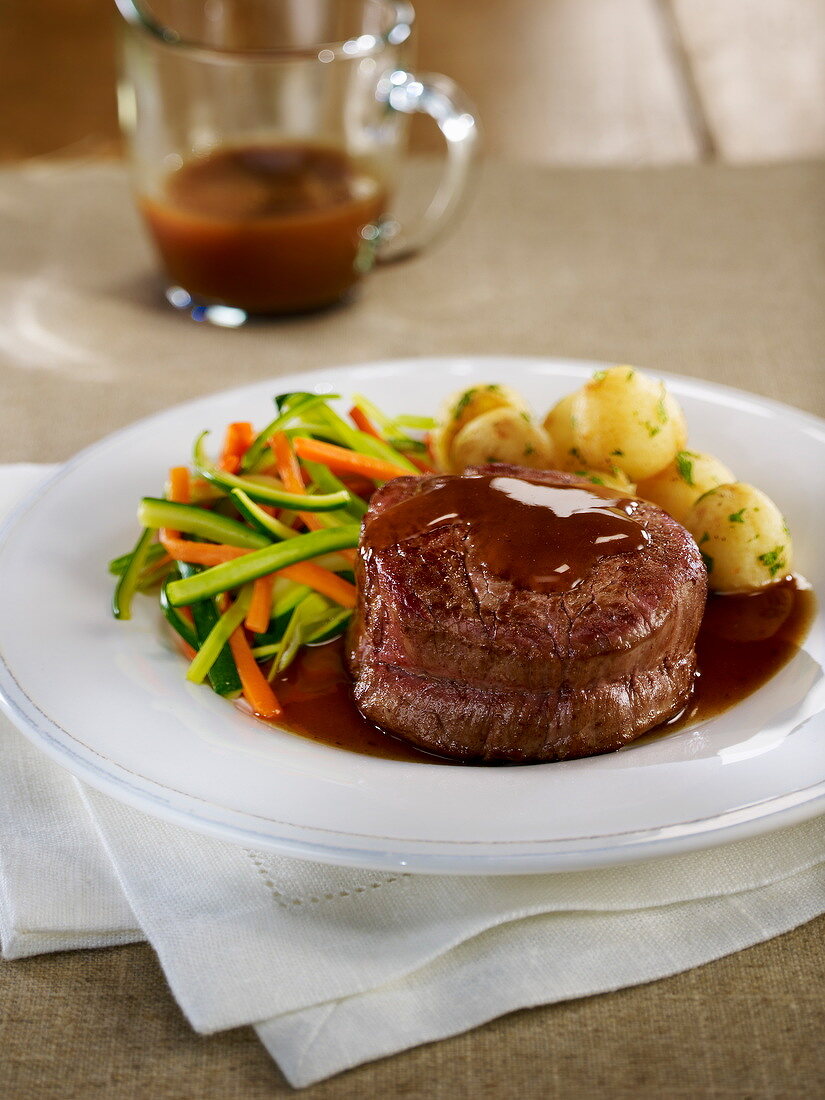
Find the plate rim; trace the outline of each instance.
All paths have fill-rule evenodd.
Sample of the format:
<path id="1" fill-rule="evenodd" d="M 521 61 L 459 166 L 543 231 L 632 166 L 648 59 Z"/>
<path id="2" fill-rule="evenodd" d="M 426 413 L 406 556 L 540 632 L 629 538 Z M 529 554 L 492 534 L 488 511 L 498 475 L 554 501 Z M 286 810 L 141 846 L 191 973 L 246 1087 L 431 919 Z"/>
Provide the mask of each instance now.
<path id="1" fill-rule="evenodd" d="M 257 816 L 299 834 L 328 834 L 360 841 L 389 839 L 314 826 L 294 825 L 227 808 L 139 775 L 110 760 L 110 770 L 86 760 L 55 735 L 55 731 L 99 756 L 103 756 L 58 724 L 26 694 L 0 650 L 0 705 L 19 730 L 77 777 L 114 798 L 173 823 L 235 843 L 251 843 L 288 856 L 344 866 L 451 874 L 509 874 L 542 873 L 599 867 L 713 846 L 807 820 L 825 812 L 825 781 L 716 814 L 661 827 L 544 840 L 442 841 L 431 839 L 391 838 L 396 851 L 335 845 L 321 840 L 271 836 L 234 821 L 216 821 L 203 809 L 219 810 L 224 818 L 252 820 Z M 187 411 L 231 396 L 234 400 L 279 382 L 278 376 L 198 396 L 154 412 L 95 440 L 59 466 L 11 509 L 0 525 L 0 550 L 19 523 L 64 477 L 102 447 Z M 303 378 L 357 370 L 385 375 L 393 370 L 407 371 L 422 364 L 469 365 L 474 372 L 489 364 L 513 363 L 548 375 L 572 371 L 582 376 L 607 364 L 599 361 L 548 356 L 489 355 L 438 355 L 371 360 L 291 372 Z M 825 443 L 825 420 L 803 409 L 717 382 L 656 370 L 656 374 L 678 389 L 706 398 L 710 394 L 732 403 L 789 416 Z M 496 855 L 472 853 L 475 844 L 500 848 Z M 184 807 L 175 807 L 163 796 L 165 791 L 183 801 Z M 127 779 L 131 775 L 149 785 L 136 789 Z M 424 851 L 398 851 L 409 844 L 422 847 Z M 46 726 L 34 720 L 30 710 L 41 716 Z M 539 845 L 541 851 L 525 851 Z M 426 851 L 437 846 L 442 852 Z M 521 848 L 521 854 L 506 849 Z"/>

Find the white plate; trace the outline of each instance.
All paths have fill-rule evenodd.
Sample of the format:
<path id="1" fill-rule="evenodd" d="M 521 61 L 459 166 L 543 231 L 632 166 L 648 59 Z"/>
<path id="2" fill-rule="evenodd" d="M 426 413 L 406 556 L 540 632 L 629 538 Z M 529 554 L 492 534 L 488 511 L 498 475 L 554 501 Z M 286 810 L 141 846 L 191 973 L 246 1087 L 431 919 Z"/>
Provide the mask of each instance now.
<path id="1" fill-rule="evenodd" d="M 151 813 L 222 838 L 324 862 L 425 872 L 521 873 L 590 867 L 702 847 L 802 820 L 825 810 L 825 633 L 820 615 L 800 654 L 760 691 L 717 719 L 610 755 L 556 764 L 491 769 L 405 763 L 356 755 L 279 731 L 249 717 L 208 690 L 185 683 L 182 659 L 168 644 L 153 602 L 141 599 L 133 621 L 116 623 L 109 612 L 112 585 L 105 562 L 131 545 L 136 535 L 135 506 L 140 496 L 160 491 L 168 467 L 186 460 L 192 438 L 204 427 L 219 433 L 228 420 L 267 422 L 273 393 L 297 389 L 342 393 L 365 392 L 386 410 L 431 413 L 445 394 L 473 381 L 502 381 L 521 389 L 540 413 L 599 366 L 575 361 L 490 358 L 395 361 L 295 375 L 209 397 L 166 411 L 106 438 L 69 462 L 9 519 L 0 542 L 0 690 L 7 713 L 33 741 L 89 784 Z M 794 533 L 798 570 L 825 592 L 825 425 L 798 410 L 707 383 L 671 377 L 670 384 L 687 413 L 693 447 L 712 452 L 780 502 Z"/>

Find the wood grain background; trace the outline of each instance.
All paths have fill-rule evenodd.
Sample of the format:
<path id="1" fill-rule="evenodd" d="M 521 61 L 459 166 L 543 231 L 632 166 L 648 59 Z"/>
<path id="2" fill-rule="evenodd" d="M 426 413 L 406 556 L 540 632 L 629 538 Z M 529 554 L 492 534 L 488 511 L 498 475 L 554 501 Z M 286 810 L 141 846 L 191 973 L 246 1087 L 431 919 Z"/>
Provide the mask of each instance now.
<path id="1" fill-rule="evenodd" d="M 825 155 L 825 2 L 821 0 L 416 0 L 419 68 L 451 74 L 478 103 L 491 155 L 554 164 L 656 164 L 714 160 L 744 162 Z M 47 155 L 76 156 L 110 154 L 119 150 L 114 98 L 114 27 L 117 18 L 112 0 L 4 0 L 0 8 L 0 161 Z M 435 148 L 438 139 L 421 125 L 414 134 L 418 148 Z"/>

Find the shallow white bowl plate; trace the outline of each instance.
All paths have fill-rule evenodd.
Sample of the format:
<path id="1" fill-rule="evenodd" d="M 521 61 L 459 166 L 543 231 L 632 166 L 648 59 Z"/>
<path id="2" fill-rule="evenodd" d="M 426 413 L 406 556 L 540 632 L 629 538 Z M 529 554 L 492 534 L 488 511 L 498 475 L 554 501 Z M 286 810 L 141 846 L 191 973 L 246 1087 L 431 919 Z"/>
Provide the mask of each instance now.
<path id="1" fill-rule="evenodd" d="M 6 711 L 25 734 L 84 781 L 148 812 L 231 841 L 337 864 L 451 873 L 521 873 L 583 868 L 698 848 L 799 821 L 825 810 L 825 632 L 819 616 L 803 649 L 775 679 L 731 711 L 708 722 L 613 754 L 579 761 L 514 768 L 458 767 L 404 763 L 356 755 L 270 728 L 204 688 L 186 684 L 184 661 L 168 642 L 153 601 L 138 599 L 135 619 L 116 623 L 109 612 L 112 584 L 105 563 L 132 545 L 136 536 L 135 507 L 140 496 L 160 493 L 168 467 L 186 461 L 194 436 L 211 428 L 215 447 L 228 420 L 268 421 L 274 393 L 300 389 L 342 394 L 363 391 L 389 412 L 432 413 L 446 393 L 474 382 L 503 381 L 522 390 L 540 415 L 561 396 L 578 386 L 599 364 L 506 358 L 450 358 L 379 363 L 296 375 L 209 397 L 175 408 L 119 432 L 81 453 L 19 508 L 6 525 L 0 543 L 0 690 Z M 711 451 L 779 502 L 794 534 L 798 570 L 825 593 L 825 424 L 803 412 L 710 384 L 671 377 L 670 385 L 686 411 L 694 449 Z"/>

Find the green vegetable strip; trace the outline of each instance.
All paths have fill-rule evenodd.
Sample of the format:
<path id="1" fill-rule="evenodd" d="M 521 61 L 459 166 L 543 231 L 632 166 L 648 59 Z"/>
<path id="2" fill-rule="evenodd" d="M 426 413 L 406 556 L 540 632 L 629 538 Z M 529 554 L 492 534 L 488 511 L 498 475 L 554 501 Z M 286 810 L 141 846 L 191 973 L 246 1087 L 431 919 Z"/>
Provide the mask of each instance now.
<path id="1" fill-rule="evenodd" d="M 337 395 L 318 395 L 306 393 L 304 394 L 284 395 L 280 400 L 281 404 L 278 416 L 267 425 L 258 435 L 245 454 L 242 463 L 242 471 L 252 470 L 266 450 L 268 441 L 275 432 L 284 428 L 297 417 Z M 286 399 L 294 397 L 295 401 L 291 402 Z"/>
<path id="2" fill-rule="evenodd" d="M 343 609 L 332 615 L 326 622 L 321 624 L 306 640 L 306 644 L 318 644 L 328 641 L 342 633 L 352 616 L 352 612 L 348 609 Z"/>
<path id="3" fill-rule="evenodd" d="M 395 418 L 391 423 L 400 428 L 408 428 L 413 430 L 426 431 L 435 429 L 439 422 L 433 417 L 418 416 L 402 414 Z"/>
<path id="4" fill-rule="evenodd" d="M 363 412 L 383 433 L 387 433 L 391 431 L 393 427 L 393 421 L 375 404 L 364 395 L 359 393 L 353 395 L 352 400 L 353 405 Z"/>
<path id="5" fill-rule="evenodd" d="M 254 500 L 296 510 L 318 512 L 336 510 L 349 504 L 350 495 L 347 491 L 331 494 L 313 496 L 290 493 L 285 490 L 258 484 L 247 478 L 240 477 L 220 470 L 210 462 L 206 456 L 203 441 L 209 432 L 203 432 L 196 441 L 193 450 L 193 463 L 199 475 L 211 483 L 219 486 L 229 493 L 236 488 L 244 491 Z"/>
<path id="6" fill-rule="evenodd" d="M 260 532 L 252 530 L 240 522 L 194 505 L 170 502 L 162 499 L 145 497 L 138 508 L 138 517 L 143 526 L 153 528 L 166 527 L 219 543 L 254 549 L 258 549 L 270 545 L 272 541 Z"/>
<path id="7" fill-rule="evenodd" d="M 289 666 L 306 640 L 329 616 L 331 608 L 330 602 L 318 593 L 311 593 L 295 608 L 282 638 L 278 644 L 268 676 L 269 681 Z"/>
<path id="8" fill-rule="evenodd" d="M 328 467 L 320 463 L 302 460 L 303 465 L 320 491 L 328 493 L 346 490 L 346 486 L 340 480 Z M 345 510 L 360 520 L 367 511 L 367 503 L 359 496 L 350 492 L 350 500 Z"/>
<path id="9" fill-rule="evenodd" d="M 131 561 L 134 550 L 111 560 L 108 565 L 108 569 L 111 574 L 119 576 L 123 574 Z M 152 543 L 147 552 L 145 563 L 145 568 L 148 569 L 159 559 L 165 555 L 165 549 L 158 543 Z"/>
<path id="10" fill-rule="evenodd" d="M 169 603 L 166 591 L 169 580 L 179 578 L 179 571 L 175 568 L 173 576 L 167 579 L 161 588 L 160 597 L 161 608 L 166 619 L 182 639 L 193 649 L 198 650 L 199 642 L 193 626 Z"/>
<path id="11" fill-rule="evenodd" d="M 280 540 L 298 537 L 300 533 L 279 520 L 271 516 L 258 506 L 243 489 L 232 489 L 231 496 L 239 512 L 260 531 Z"/>
<path id="12" fill-rule="evenodd" d="M 318 411 L 323 413 L 322 419 L 336 435 L 340 444 L 359 453 L 371 455 L 379 458 L 408 470 L 418 476 L 420 472 L 405 456 L 384 442 L 353 428 L 336 413 L 328 407 Z"/>
<path id="13" fill-rule="evenodd" d="M 234 604 L 219 618 L 202 644 L 200 649 L 190 664 L 186 678 L 192 683 L 201 683 L 220 655 L 234 630 L 242 623 L 248 610 L 251 597 L 251 588 L 247 587 L 242 590 Z"/>
<path id="14" fill-rule="evenodd" d="M 358 547 L 360 525 L 351 524 L 343 527 L 306 533 L 298 538 L 282 541 L 203 571 L 195 576 L 170 583 L 167 590 L 170 602 L 175 606 L 191 603 L 244 584 L 259 577 L 332 551 Z"/>
<path id="15" fill-rule="evenodd" d="M 216 693 L 228 697 L 237 696 L 241 690 L 241 681 L 229 646 L 225 645 L 211 667 L 209 673 L 209 681 Z M 191 608 L 199 649 L 220 617 L 214 600 L 207 599 L 191 604 Z M 201 571 L 201 567 L 186 563 L 177 563 L 182 579 L 189 579 L 197 576 Z M 166 587 L 167 600 L 169 596 L 169 583 Z"/>
<path id="16" fill-rule="evenodd" d="M 112 607 L 114 617 L 118 619 L 127 620 L 131 618 L 131 605 L 135 593 L 154 538 L 154 531 L 148 528 L 143 530 L 136 543 L 127 566 L 119 579 L 114 592 Z"/>

